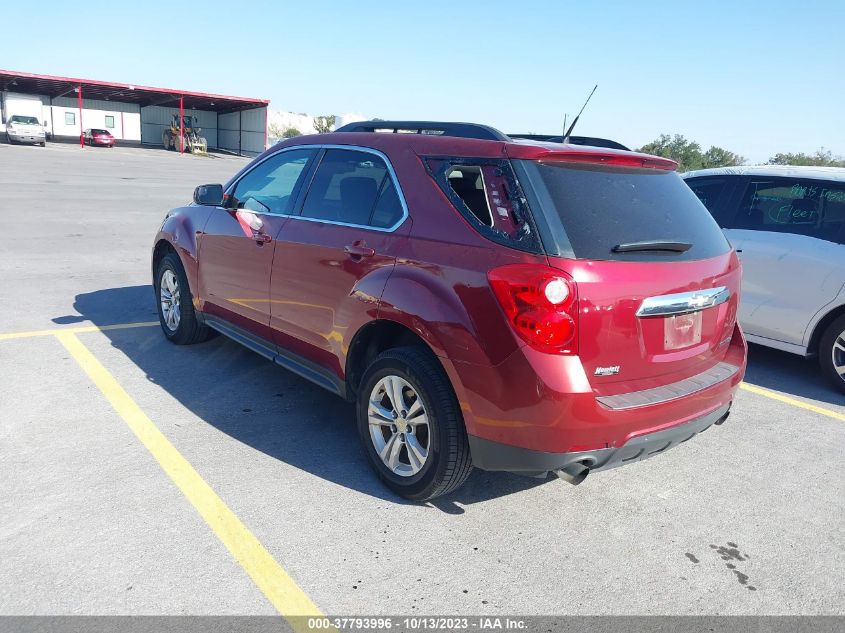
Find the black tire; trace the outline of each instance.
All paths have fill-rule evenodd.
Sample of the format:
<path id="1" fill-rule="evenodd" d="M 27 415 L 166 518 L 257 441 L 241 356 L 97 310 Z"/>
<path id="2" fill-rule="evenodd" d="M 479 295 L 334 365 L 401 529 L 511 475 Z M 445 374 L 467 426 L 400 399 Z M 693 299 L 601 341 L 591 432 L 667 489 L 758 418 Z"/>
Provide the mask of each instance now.
<path id="1" fill-rule="evenodd" d="M 426 501 L 452 492 L 461 486 L 472 471 L 470 451 L 462 416 L 452 385 L 437 359 L 429 350 L 421 347 L 401 347 L 388 350 L 378 355 L 364 373 L 357 398 L 357 418 L 359 435 L 370 463 L 382 481 L 397 494 L 413 501 Z M 399 377 L 411 385 L 421 399 L 428 419 L 428 455 L 420 471 L 410 476 L 397 475 L 382 461 L 371 437 L 368 419 L 369 397 L 380 380 L 390 375 Z"/>
<path id="2" fill-rule="evenodd" d="M 839 391 L 845 393 L 845 376 L 839 374 L 836 368 L 837 363 L 841 366 L 845 365 L 845 349 L 834 349 L 838 338 L 840 341 L 839 346 L 845 346 L 845 314 L 834 320 L 826 329 L 819 343 L 818 354 L 819 363 L 823 374 Z"/>
<path id="3" fill-rule="evenodd" d="M 187 345 L 199 343 L 207 340 L 215 334 L 213 330 L 200 322 L 194 309 L 188 281 L 179 257 L 174 253 L 169 253 L 161 259 L 157 267 L 154 283 L 157 310 L 162 331 L 167 339 L 177 345 Z M 161 288 L 162 280 L 168 270 L 176 276 L 179 290 L 179 321 L 175 328 L 171 327 L 167 322 L 163 310 L 161 295 Z"/>

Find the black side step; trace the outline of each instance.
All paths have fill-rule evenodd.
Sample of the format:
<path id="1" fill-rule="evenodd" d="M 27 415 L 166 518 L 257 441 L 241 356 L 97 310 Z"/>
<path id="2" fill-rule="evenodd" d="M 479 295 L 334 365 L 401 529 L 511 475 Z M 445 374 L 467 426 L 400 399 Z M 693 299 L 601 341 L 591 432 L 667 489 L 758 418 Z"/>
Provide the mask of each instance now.
<path id="1" fill-rule="evenodd" d="M 346 384 L 331 372 L 311 361 L 291 352 L 281 349 L 277 346 L 217 316 L 205 314 L 203 318 L 204 323 L 227 337 L 307 380 L 341 397 L 346 399 Z"/>

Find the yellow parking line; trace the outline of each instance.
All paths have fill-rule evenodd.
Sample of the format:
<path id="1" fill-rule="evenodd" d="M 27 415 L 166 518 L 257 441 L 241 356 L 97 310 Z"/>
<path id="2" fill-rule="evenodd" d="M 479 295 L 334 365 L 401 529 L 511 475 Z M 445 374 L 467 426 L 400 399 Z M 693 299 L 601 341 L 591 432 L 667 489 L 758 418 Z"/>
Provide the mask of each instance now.
<path id="1" fill-rule="evenodd" d="M 825 416 L 845 422 L 845 414 L 839 413 L 835 411 L 792 398 L 773 391 L 743 382 L 739 386 L 744 390 L 776 400 L 800 408 L 814 412 L 819 414 Z"/>
<path id="2" fill-rule="evenodd" d="M 24 332 L 0 333 L 0 341 L 5 340 L 57 335 L 61 333 L 79 333 L 126 329 L 157 326 L 159 325 L 159 321 L 151 321 L 149 322 L 140 322 L 119 324 L 100 326 L 93 325 L 89 326 L 82 326 L 41 330 Z"/>
<path id="3" fill-rule="evenodd" d="M 307 620 L 296 616 L 320 616 L 319 609 L 251 532 L 161 432 L 114 378 L 72 331 L 63 330 L 54 334 L 112 405 L 116 411 L 198 512 L 219 539 L 226 547 L 281 615 L 287 618 L 293 628 L 298 631 L 308 631 Z"/>

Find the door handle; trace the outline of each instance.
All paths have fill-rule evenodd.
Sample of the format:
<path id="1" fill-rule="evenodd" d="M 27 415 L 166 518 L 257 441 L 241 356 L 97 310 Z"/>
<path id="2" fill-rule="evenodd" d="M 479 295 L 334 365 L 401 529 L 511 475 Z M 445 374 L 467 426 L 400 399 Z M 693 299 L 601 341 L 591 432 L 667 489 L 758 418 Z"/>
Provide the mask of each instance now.
<path id="1" fill-rule="evenodd" d="M 358 244 L 351 244 L 344 247 L 344 252 L 354 258 L 373 257 L 375 254 L 375 249 Z"/>
<path id="2" fill-rule="evenodd" d="M 271 242 L 272 240 L 271 236 L 264 233 L 255 232 L 252 237 L 259 245 Z"/>

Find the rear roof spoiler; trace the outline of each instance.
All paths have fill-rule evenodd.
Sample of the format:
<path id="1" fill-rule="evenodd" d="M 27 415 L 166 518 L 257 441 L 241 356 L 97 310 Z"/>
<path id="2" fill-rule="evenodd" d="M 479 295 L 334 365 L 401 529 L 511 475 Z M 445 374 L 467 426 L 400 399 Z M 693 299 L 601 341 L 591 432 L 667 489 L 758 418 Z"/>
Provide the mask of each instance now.
<path id="1" fill-rule="evenodd" d="M 426 135 L 444 136 L 508 142 L 515 139 L 522 139 L 558 143 L 562 142 L 562 136 L 527 134 L 513 134 L 507 135 L 496 129 L 482 124 L 458 122 L 402 121 L 371 120 L 351 123 L 338 128 L 334 132 L 365 132 L 410 133 Z M 571 136 L 567 139 L 569 144 L 599 147 L 630 151 L 626 146 L 614 141 L 595 137 Z"/>
<path id="2" fill-rule="evenodd" d="M 615 141 L 598 137 L 574 136 L 569 136 L 567 142 L 568 144 L 607 148 L 627 151 L 631 151 L 629 148 Z M 522 139 L 546 142 L 563 143 L 563 137 L 559 135 L 517 134 L 509 134 L 510 139 Z"/>

